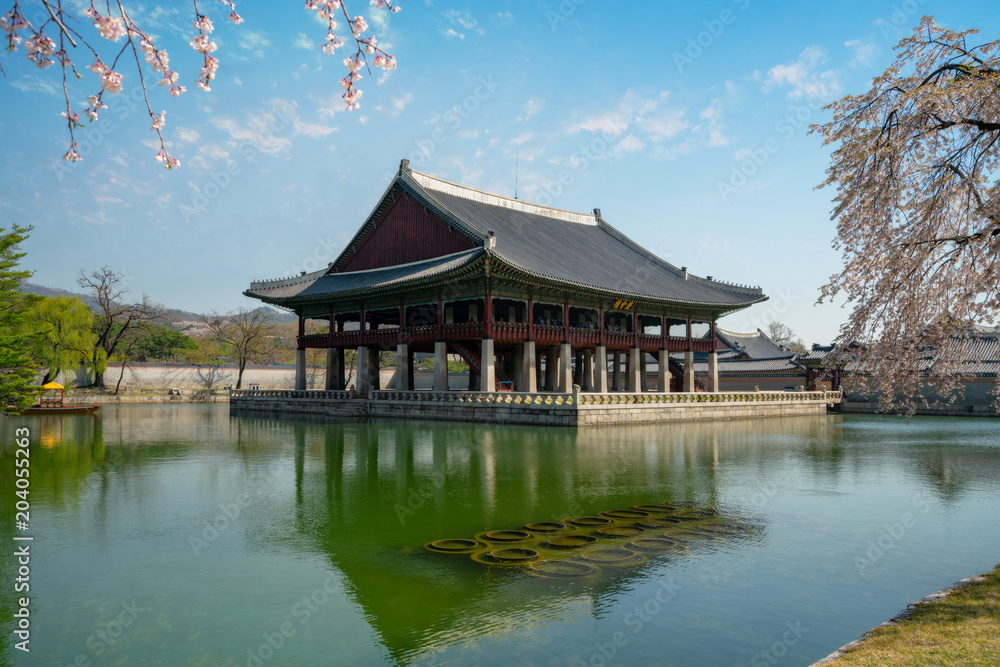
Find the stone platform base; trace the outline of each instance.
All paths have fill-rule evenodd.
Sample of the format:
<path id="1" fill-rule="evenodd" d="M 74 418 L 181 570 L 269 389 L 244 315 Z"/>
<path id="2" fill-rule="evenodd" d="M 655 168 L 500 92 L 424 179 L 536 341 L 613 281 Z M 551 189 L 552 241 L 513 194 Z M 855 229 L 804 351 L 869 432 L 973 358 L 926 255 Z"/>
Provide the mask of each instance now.
<path id="1" fill-rule="evenodd" d="M 824 414 L 842 398 L 839 392 L 760 392 L 702 393 L 604 393 L 583 393 L 577 390 L 569 394 L 545 393 L 479 392 L 373 391 L 363 397 L 344 391 L 233 390 L 230 397 L 231 413 L 247 413 L 324 415 L 332 418 L 370 420 L 382 419 L 459 421 L 557 426 L 584 426 L 700 420 L 723 420 L 749 418 Z"/>

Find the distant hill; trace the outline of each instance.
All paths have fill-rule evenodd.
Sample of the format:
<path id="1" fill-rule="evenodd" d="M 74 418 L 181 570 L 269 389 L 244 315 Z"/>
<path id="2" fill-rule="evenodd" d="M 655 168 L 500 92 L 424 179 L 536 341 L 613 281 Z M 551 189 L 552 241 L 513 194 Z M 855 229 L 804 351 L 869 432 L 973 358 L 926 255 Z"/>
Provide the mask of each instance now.
<path id="1" fill-rule="evenodd" d="M 200 326 L 202 315 L 197 313 L 174 308 L 165 308 L 165 316 L 163 323 L 174 330 L 183 331 L 195 336 Z M 26 282 L 22 284 L 22 292 L 53 298 L 60 296 L 74 296 L 80 298 L 95 312 L 99 312 L 99 307 L 95 298 L 89 295 L 48 287 Z M 289 323 L 297 321 L 296 315 L 265 306 L 261 306 L 253 310 L 268 313 L 272 321 L 280 323 Z"/>

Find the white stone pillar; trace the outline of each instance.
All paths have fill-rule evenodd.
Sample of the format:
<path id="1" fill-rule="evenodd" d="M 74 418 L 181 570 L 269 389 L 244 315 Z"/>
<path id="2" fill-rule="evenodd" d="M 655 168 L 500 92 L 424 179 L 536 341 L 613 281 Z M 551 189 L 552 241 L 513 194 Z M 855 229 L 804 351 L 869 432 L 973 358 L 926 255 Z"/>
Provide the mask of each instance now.
<path id="1" fill-rule="evenodd" d="M 595 350 L 594 369 L 595 391 L 602 393 L 608 393 L 608 388 L 607 355 L 606 346 L 602 345 L 597 345 Z"/>
<path id="2" fill-rule="evenodd" d="M 715 349 L 709 352 L 708 361 L 708 375 L 707 392 L 718 393 L 719 391 L 718 370 L 717 353 Z"/>
<path id="3" fill-rule="evenodd" d="M 535 346 L 535 341 L 531 340 L 528 340 L 523 343 L 521 359 L 522 363 L 522 386 L 518 386 L 518 391 L 533 393 L 537 392 L 537 376 L 536 374 L 537 366 Z"/>
<path id="4" fill-rule="evenodd" d="M 665 349 L 659 349 L 658 366 L 657 391 L 660 393 L 670 393 L 671 374 L 669 368 L 669 351 Z"/>
<path id="5" fill-rule="evenodd" d="M 561 393 L 569 393 L 572 389 L 573 382 L 572 371 L 572 351 L 570 342 L 563 342 L 560 347 L 559 374 L 558 391 Z"/>
<path id="6" fill-rule="evenodd" d="M 647 370 L 648 354 L 644 351 L 640 351 L 640 370 L 639 383 L 640 391 L 645 392 L 649 390 L 648 383 Z"/>
<path id="7" fill-rule="evenodd" d="M 370 357 L 366 346 L 359 346 L 357 349 L 356 376 L 356 392 L 366 395 L 371 388 L 369 367 L 370 361 Z"/>
<path id="8" fill-rule="evenodd" d="M 482 339 L 481 356 L 480 391 L 489 392 L 496 392 L 496 387 L 495 365 L 494 348 L 494 342 L 493 338 L 486 338 Z"/>
<path id="9" fill-rule="evenodd" d="M 305 348 L 297 348 L 296 353 L 295 386 L 295 390 L 306 390 L 306 352 Z"/>
<path id="10" fill-rule="evenodd" d="M 622 390 L 621 373 L 621 353 L 615 350 L 612 354 L 613 359 L 612 368 L 612 375 L 611 390 L 617 392 Z"/>
<path id="11" fill-rule="evenodd" d="M 640 358 L 640 351 L 638 347 L 631 347 L 629 351 L 627 375 L 627 392 L 642 392 L 641 378 L 642 366 Z"/>
<path id="12" fill-rule="evenodd" d="M 684 358 L 683 392 L 693 392 L 695 391 L 693 350 L 685 350 Z"/>
<path id="13" fill-rule="evenodd" d="M 399 342 L 397 346 L 396 373 L 396 391 L 410 391 L 414 388 L 410 384 L 411 373 L 409 368 L 410 360 L 410 356 L 407 343 Z"/>
<path id="14" fill-rule="evenodd" d="M 590 392 L 594 391 L 594 354 L 593 350 L 587 349 L 583 351 L 583 382 L 581 386 L 582 390 Z"/>
<path id="15" fill-rule="evenodd" d="M 434 376 L 433 391 L 449 391 L 448 371 L 447 360 L 447 346 L 445 341 L 435 341 Z"/>

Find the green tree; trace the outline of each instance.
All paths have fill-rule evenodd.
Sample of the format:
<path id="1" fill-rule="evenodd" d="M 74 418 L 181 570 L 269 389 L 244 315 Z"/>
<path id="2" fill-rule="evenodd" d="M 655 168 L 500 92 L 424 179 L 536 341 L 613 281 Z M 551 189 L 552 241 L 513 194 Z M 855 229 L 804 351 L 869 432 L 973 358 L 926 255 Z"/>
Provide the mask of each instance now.
<path id="1" fill-rule="evenodd" d="M 38 371 L 29 352 L 30 342 L 24 331 L 24 325 L 29 318 L 28 307 L 34 299 L 20 291 L 21 283 L 30 276 L 32 272 L 18 269 L 19 261 L 26 254 L 19 251 L 19 244 L 26 239 L 32 228 L 13 224 L 10 229 L 0 228 L 0 410 L 3 414 L 16 413 L 33 404 L 38 392 L 32 385 Z"/>
<path id="2" fill-rule="evenodd" d="M 71 296 L 59 296 L 54 298 L 39 297 L 30 310 L 30 321 L 26 325 L 31 334 L 32 351 L 35 359 L 47 370 L 42 380 L 43 384 L 53 380 L 62 372 L 72 372 L 80 361 L 87 361 L 95 343 L 94 327 L 94 314 L 80 298 Z"/>
<path id="3" fill-rule="evenodd" d="M 151 323 L 143 323 L 137 327 L 138 336 L 132 351 L 136 361 L 142 362 L 152 360 L 172 361 L 185 351 L 198 350 L 198 345 L 191 337 L 162 325 Z"/>

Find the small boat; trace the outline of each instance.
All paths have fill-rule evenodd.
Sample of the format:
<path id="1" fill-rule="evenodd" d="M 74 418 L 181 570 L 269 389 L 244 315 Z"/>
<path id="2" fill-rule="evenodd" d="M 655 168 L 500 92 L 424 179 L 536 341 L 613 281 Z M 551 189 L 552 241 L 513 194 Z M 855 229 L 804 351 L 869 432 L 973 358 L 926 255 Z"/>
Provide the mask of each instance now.
<path id="1" fill-rule="evenodd" d="M 100 409 L 100 404 L 77 404 L 65 405 L 64 400 L 65 388 L 56 382 L 49 382 L 41 387 L 41 393 L 38 404 L 27 408 L 21 413 L 25 415 L 44 414 L 82 414 L 95 413 Z M 59 391 L 58 396 L 53 392 Z"/>

